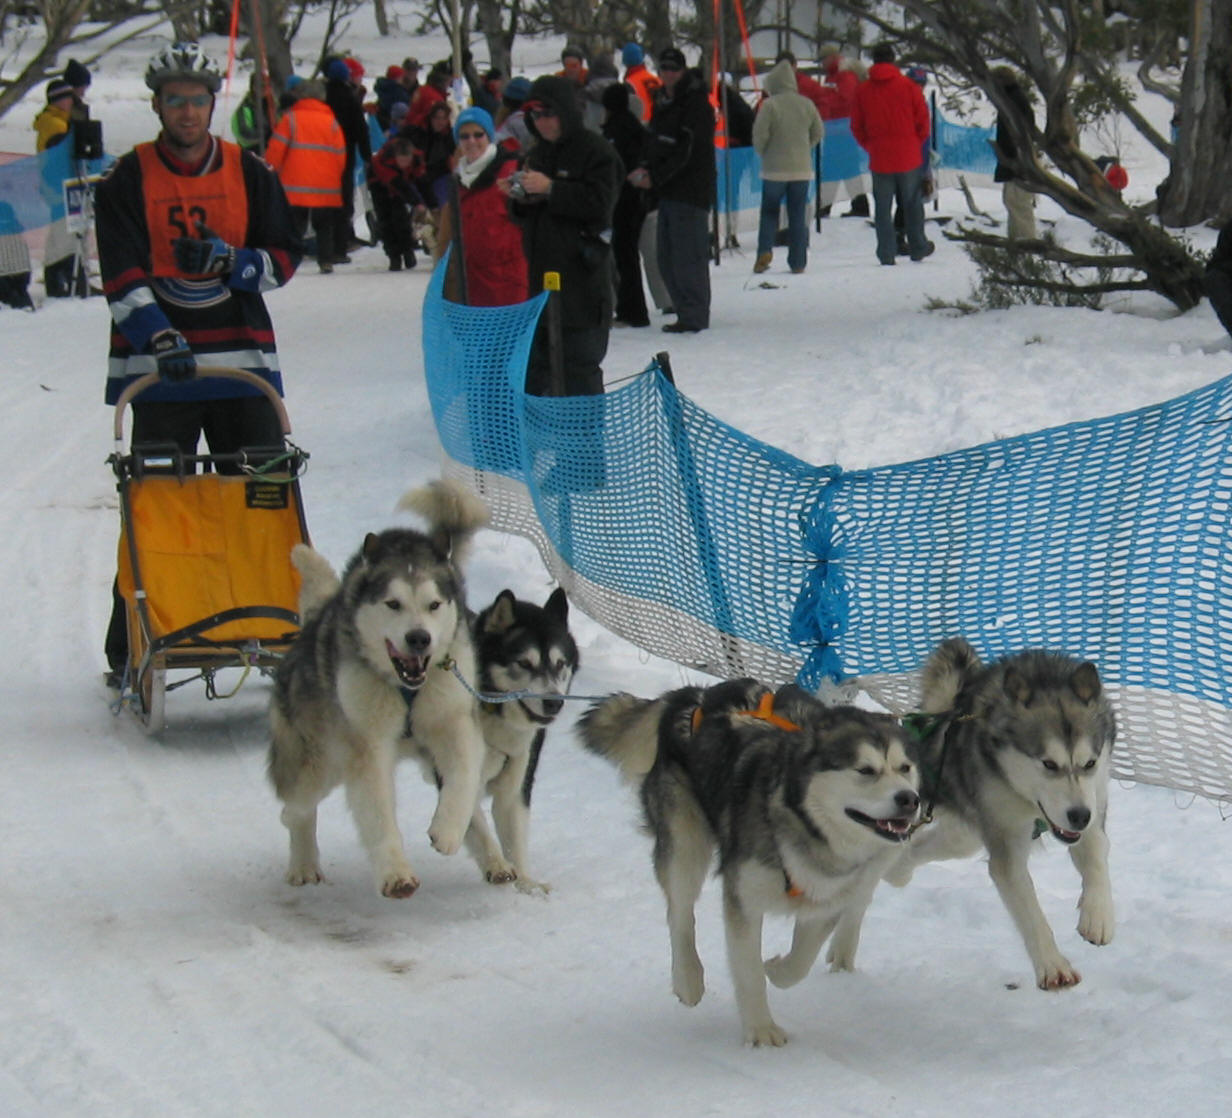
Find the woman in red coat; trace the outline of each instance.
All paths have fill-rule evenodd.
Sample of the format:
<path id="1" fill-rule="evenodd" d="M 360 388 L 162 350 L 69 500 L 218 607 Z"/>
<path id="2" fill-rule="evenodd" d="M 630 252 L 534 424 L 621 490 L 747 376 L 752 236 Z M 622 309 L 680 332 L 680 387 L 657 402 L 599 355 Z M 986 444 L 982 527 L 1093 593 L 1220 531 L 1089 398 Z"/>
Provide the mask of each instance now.
<path id="1" fill-rule="evenodd" d="M 438 244 L 442 252 L 447 245 L 453 244 L 449 296 L 473 306 L 498 306 L 524 302 L 528 297 L 528 275 L 520 228 L 511 219 L 505 194 L 497 186 L 498 181 L 509 178 L 517 169 L 517 156 L 494 143 L 494 125 L 490 114 L 479 106 L 463 110 L 453 127 L 460 151 L 450 182 L 450 204 L 442 208 L 442 221 Z M 464 261 L 465 291 L 458 288 L 456 262 L 459 257 Z"/>

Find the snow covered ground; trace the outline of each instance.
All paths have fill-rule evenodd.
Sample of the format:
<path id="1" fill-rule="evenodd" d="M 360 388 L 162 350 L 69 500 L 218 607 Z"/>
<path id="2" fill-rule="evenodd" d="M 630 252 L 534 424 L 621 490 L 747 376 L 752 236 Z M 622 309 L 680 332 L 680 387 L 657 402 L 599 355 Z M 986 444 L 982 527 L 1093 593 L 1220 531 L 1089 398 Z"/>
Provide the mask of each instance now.
<path id="1" fill-rule="evenodd" d="M 168 696 L 168 732 L 150 741 L 129 717 L 113 717 L 99 677 L 119 514 L 109 469 L 111 411 L 102 404 L 107 308 L 99 300 L 48 302 L 35 314 L 0 311 L 2 576 L 8 594 L 0 804 L 0 1115 L 215 1115 L 618 1116 L 908 1113 L 922 1115 L 1226 1115 L 1232 1083 L 1232 928 L 1228 826 L 1217 807 L 1150 787 L 1114 786 L 1110 822 L 1118 937 L 1102 950 L 1081 943 L 1074 929 L 1077 876 L 1055 843 L 1032 861 L 1043 905 L 1084 983 L 1061 994 L 1036 991 L 1025 952 L 979 860 L 925 867 L 907 890 L 882 889 L 870 909 L 857 974 L 813 976 L 770 1000 L 793 1042 L 784 1050 L 743 1049 L 725 960 L 716 886 L 707 886 L 699 912 L 700 950 L 709 972 L 708 996 L 690 1011 L 671 997 L 663 908 L 632 799 L 610 768 L 576 748 L 566 718 L 549 736 L 532 811 L 531 864 L 555 888 L 546 900 L 487 885 L 464 855 L 442 859 L 425 841 L 433 794 L 409 768 L 400 780 L 400 820 L 424 887 L 407 902 L 379 898 L 340 794 L 323 804 L 320 841 L 328 884 L 297 890 L 282 883 L 287 840 L 264 772 L 266 683 L 250 682 L 229 702 L 207 703 L 198 686 Z M 1158 401 L 1229 373 L 1228 351 L 1205 352 L 1224 335 L 1206 305 L 1180 318 L 1152 297 L 1118 301 L 1105 313 L 1031 308 L 959 318 L 922 311 L 926 296 L 965 297 L 972 269 L 957 247 L 942 240 L 928 262 L 878 268 L 865 222 L 828 219 L 803 276 L 788 275 L 782 250 L 766 276 L 752 276 L 752 234 L 714 270 L 714 329 L 669 341 L 656 329 L 613 332 L 608 380 L 636 372 L 654 351 L 669 347 L 681 388 L 716 415 L 802 457 L 854 467 L 896 461 Z M 377 249 L 328 277 L 307 268 L 272 299 L 296 440 L 313 454 L 303 489 L 315 545 L 341 563 L 367 531 L 398 522 L 391 510 L 403 489 L 436 475 L 440 458 L 423 386 L 418 311 L 428 272 L 388 275 Z M 575 616 L 584 665 L 576 690 L 656 693 L 691 677 Z M 102 64 L 91 98 L 115 151 L 154 134 L 136 66 L 148 42 Z M 480 605 L 505 586 L 541 599 L 551 586 L 535 552 L 524 541 L 483 532 L 470 571 L 470 593 Z M 34 100 L 0 120 L 0 150 L 28 150 Z M 372 68 L 430 48 L 407 39 L 388 49 L 374 40 L 360 52 Z M 1162 168 L 1145 156 L 1129 162 L 1134 189 L 1148 196 Z M 767 954 L 785 945 L 788 925 L 769 924 Z M 940 212 L 962 215 L 961 195 L 945 191 Z M 999 214 L 998 194 L 984 191 L 979 203 Z"/>

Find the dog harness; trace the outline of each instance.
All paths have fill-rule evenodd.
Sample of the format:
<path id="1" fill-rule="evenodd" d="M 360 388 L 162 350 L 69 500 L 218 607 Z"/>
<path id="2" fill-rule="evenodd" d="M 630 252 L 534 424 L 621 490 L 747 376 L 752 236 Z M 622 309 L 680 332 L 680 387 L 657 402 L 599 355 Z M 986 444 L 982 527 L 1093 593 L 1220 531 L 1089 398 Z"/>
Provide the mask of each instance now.
<path id="1" fill-rule="evenodd" d="M 773 709 L 774 695 L 768 691 L 761 697 L 757 708 L 733 711 L 732 716 L 751 717 L 769 723 L 782 731 L 797 732 L 801 729 L 799 725 L 775 713 Z M 704 716 L 702 706 L 694 707 L 691 719 L 691 731 L 696 734 L 700 728 Z"/>
<path id="2" fill-rule="evenodd" d="M 800 726 L 788 719 L 775 713 L 773 709 L 774 695 L 768 691 L 761 698 L 756 709 L 739 710 L 731 712 L 733 716 L 751 717 L 768 723 L 781 730 L 792 732 L 800 732 Z M 805 891 L 793 882 L 787 870 L 783 869 L 784 891 L 788 898 L 797 899 L 805 895 Z M 691 718 L 691 731 L 697 734 L 703 720 L 703 708 L 699 706 L 694 708 Z"/>
<path id="3" fill-rule="evenodd" d="M 912 825 L 910 834 L 933 821 L 936 798 L 940 788 L 941 778 L 949 748 L 948 729 L 953 722 L 969 720 L 970 714 L 959 715 L 950 711 L 941 713 L 915 712 L 904 715 L 900 721 L 904 728 L 921 744 L 925 744 L 939 733 L 945 735 L 935 769 L 925 773 L 932 788 L 927 808 Z M 1044 818 L 1037 818 L 1034 823 L 1032 837 L 1034 841 L 1052 829 Z M 926 767 L 921 763 L 922 770 Z"/>

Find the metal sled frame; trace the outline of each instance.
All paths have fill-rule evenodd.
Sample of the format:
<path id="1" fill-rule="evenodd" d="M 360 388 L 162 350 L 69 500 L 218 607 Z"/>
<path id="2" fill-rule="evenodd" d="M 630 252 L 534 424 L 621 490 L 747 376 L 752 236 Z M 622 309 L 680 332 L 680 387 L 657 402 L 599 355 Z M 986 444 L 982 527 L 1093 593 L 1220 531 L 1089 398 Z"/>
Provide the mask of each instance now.
<path id="1" fill-rule="evenodd" d="M 298 481 L 309 455 L 290 442 L 291 427 L 283 401 L 265 379 L 244 370 L 220 367 L 200 367 L 198 376 L 239 380 L 262 390 L 276 410 L 283 438 L 282 446 L 253 448 L 226 455 L 185 455 L 175 446 L 146 446 L 126 452 L 123 429 L 124 412 L 136 396 L 160 380 L 153 372 L 128 385 L 116 402 L 114 428 L 115 450 L 108 460 L 116 474 L 121 516 L 121 567 L 126 556 L 133 586 L 132 598 L 124 594 L 129 650 L 119 705 L 130 705 L 149 734 L 159 732 L 165 724 L 165 692 L 203 678 L 208 698 L 222 697 L 214 689 L 214 674 L 222 668 L 237 667 L 270 673 L 298 634 L 299 614 L 285 604 L 253 604 L 221 610 L 159 634 L 143 575 L 144 563 L 133 506 L 133 486 L 147 478 L 180 486 L 264 483 L 287 493 L 278 526 L 295 542 L 309 542 Z M 169 669 L 198 669 L 199 675 L 167 684 L 166 676 Z M 236 623 L 252 621 L 259 634 L 236 634 Z M 270 627 L 255 624 L 262 620 L 286 623 L 271 635 Z M 236 466 L 234 475 L 219 475 L 216 466 Z M 210 637 L 211 632 L 227 625 L 226 637 Z"/>

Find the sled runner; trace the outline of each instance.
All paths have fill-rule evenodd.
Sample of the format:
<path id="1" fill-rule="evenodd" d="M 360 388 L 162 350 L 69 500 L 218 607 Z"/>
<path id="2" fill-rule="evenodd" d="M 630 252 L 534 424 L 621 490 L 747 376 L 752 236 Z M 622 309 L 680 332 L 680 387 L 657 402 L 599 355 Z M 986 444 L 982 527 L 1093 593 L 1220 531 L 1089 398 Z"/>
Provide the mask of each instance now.
<path id="1" fill-rule="evenodd" d="M 262 378 L 240 369 L 202 367 L 197 375 L 240 379 L 265 391 L 278 413 L 284 442 L 278 447 L 249 448 L 228 455 L 185 455 L 174 445 L 143 445 L 124 451 L 124 410 L 142 391 L 159 381 L 155 372 L 128 386 L 115 405 L 115 451 L 109 459 L 117 478 L 121 520 L 117 584 L 125 605 L 129 648 L 119 702 L 131 706 L 149 733 L 161 731 L 165 720 L 165 693 L 198 679 L 204 680 L 208 698 L 230 697 L 215 690 L 215 673 L 231 666 L 268 675 L 298 633 L 299 576 L 288 558 L 295 543 L 309 542 L 298 481 L 309 455 L 289 441 L 290 425 L 282 400 Z M 174 669 L 196 670 L 198 674 L 167 683 L 167 672 Z"/>

